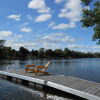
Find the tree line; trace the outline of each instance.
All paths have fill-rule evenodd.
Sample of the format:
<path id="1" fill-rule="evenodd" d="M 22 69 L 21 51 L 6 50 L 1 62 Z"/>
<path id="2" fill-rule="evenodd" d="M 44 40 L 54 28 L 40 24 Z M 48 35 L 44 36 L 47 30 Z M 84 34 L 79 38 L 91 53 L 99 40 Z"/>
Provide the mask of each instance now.
<path id="1" fill-rule="evenodd" d="M 65 50 L 59 49 L 54 49 L 56 50 L 49 49 L 41 48 L 38 50 L 34 50 L 33 48 L 30 52 L 27 48 L 21 47 L 20 47 L 18 51 L 14 49 L 13 49 L 10 47 L 8 47 L 4 46 L 4 42 L 5 42 L 4 40 L 0 40 L 0 59 L 11 58 L 100 58 L 100 53 L 92 53 L 90 52 L 86 53 L 77 51 L 71 50 L 67 48 L 63 49 Z"/>

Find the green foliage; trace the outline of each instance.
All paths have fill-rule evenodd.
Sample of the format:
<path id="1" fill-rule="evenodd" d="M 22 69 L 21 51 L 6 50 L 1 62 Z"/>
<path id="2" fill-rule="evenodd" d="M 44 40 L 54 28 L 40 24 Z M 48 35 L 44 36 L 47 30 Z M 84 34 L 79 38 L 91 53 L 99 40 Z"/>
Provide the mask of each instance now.
<path id="1" fill-rule="evenodd" d="M 44 48 L 40 48 L 38 52 L 40 58 L 44 58 L 45 56 L 45 49 Z"/>
<path id="2" fill-rule="evenodd" d="M 54 56 L 54 52 L 50 49 L 49 49 L 45 51 L 45 55 L 47 56 L 44 57 L 49 58 L 53 58 Z"/>
<path id="3" fill-rule="evenodd" d="M 5 40 L 0 40 L 0 48 L 3 48 L 4 46 Z"/>
<path id="4" fill-rule="evenodd" d="M 90 7 L 92 9 L 83 9 L 83 15 L 81 21 L 83 24 L 82 26 L 85 27 L 91 27 L 91 25 L 94 29 L 93 40 L 97 40 L 97 43 L 100 43 L 100 1 L 96 1 L 95 3 L 94 1 L 92 6 L 95 6 L 92 8 Z M 80 0 L 84 3 L 82 4 L 85 4 L 86 7 L 87 5 L 90 6 L 90 3 L 92 3 L 92 0 Z"/>
<path id="5" fill-rule="evenodd" d="M 11 57 L 15 58 L 13 57 L 18 57 L 18 52 L 10 47 L 2 47 L 4 48 L 0 49 L 0 59 L 9 58 L 13 58 Z"/>
<path id="6" fill-rule="evenodd" d="M 70 58 L 71 57 L 71 53 L 69 49 L 67 48 L 65 48 L 63 52 L 64 57 L 66 58 Z"/>
<path id="7" fill-rule="evenodd" d="M 89 5 L 89 3 L 93 0 L 81 0 L 85 5 Z"/>
<path id="8" fill-rule="evenodd" d="M 27 58 L 28 57 L 37 58 L 35 59 L 40 58 L 88 58 L 95 57 L 100 58 L 100 53 L 94 53 L 94 54 L 89 52 L 87 53 L 80 52 L 71 50 L 67 48 L 63 49 L 65 50 L 59 49 L 54 49 L 56 50 L 48 49 L 45 50 L 45 48 L 41 48 L 38 50 L 34 50 L 30 51 L 27 49 L 23 47 L 20 47 L 19 51 L 17 51 L 13 49 L 10 47 L 2 47 L 4 48 L 0 49 L 0 59 L 13 58 L 11 59 L 20 58 Z"/>
<path id="9" fill-rule="evenodd" d="M 94 40 L 98 39 L 98 43 L 100 43 L 100 24 L 98 24 L 98 26 L 97 24 L 95 28 L 94 26 L 94 30 L 95 34 L 93 36 L 93 40 Z"/>
<path id="10" fill-rule="evenodd" d="M 32 56 L 34 57 L 38 57 L 38 50 L 32 50 L 31 53 Z"/>
<path id="11" fill-rule="evenodd" d="M 29 53 L 29 50 L 23 47 L 20 47 L 19 52 L 19 57 L 27 57 Z"/>
<path id="12" fill-rule="evenodd" d="M 63 51 L 60 49 L 56 49 L 54 50 L 56 57 L 62 57 L 63 55 Z"/>
<path id="13" fill-rule="evenodd" d="M 87 9 L 82 11 L 85 13 L 83 13 L 83 17 L 81 18 L 84 18 L 80 21 L 83 23 L 83 27 L 85 27 L 94 26 L 95 22 L 94 16 L 95 16 L 93 13 L 93 11 Z"/>

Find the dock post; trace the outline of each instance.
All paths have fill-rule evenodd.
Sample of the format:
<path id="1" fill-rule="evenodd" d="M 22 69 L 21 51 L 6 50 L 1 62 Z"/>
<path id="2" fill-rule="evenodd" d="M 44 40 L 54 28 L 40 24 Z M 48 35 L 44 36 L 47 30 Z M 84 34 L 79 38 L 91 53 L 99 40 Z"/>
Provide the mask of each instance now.
<path id="1" fill-rule="evenodd" d="M 36 83 L 36 88 L 41 89 L 43 89 L 43 85 Z"/>
<path id="2" fill-rule="evenodd" d="M 7 80 L 7 76 L 5 75 L 3 75 L 3 78 Z"/>
<path id="3" fill-rule="evenodd" d="M 12 81 L 12 77 L 11 76 L 7 76 L 7 80 Z"/>
<path id="4" fill-rule="evenodd" d="M 17 78 L 16 81 L 17 83 L 22 84 L 22 80 Z"/>
<path id="5" fill-rule="evenodd" d="M 29 81 L 25 80 L 22 80 L 22 84 L 28 86 L 29 86 Z"/>
<path id="6" fill-rule="evenodd" d="M 36 83 L 33 82 L 29 82 L 29 87 L 33 87 L 32 88 L 36 87 Z"/>
<path id="7" fill-rule="evenodd" d="M 4 76 L 5 75 L 0 74 L 0 78 L 2 78 L 3 80 Z"/>
<path id="8" fill-rule="evenodd" d="M 13 77 L 12 78 L 12 82 L 13 82 L 17 83 L 17 79 Z"/>

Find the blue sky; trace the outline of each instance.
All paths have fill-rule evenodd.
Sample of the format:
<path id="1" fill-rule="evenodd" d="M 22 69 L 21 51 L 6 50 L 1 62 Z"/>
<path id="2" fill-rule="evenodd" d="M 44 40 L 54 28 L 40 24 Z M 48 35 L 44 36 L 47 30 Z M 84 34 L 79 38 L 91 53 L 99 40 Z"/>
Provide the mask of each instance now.
<path id="1" fill-rule="evenodd" d="M 42 47 L 46 48 L 47 49 L 53 49 L 62 48 L 60 49 L 68 48 L 72 50 L 76 50 L 86 52 L 100 52 L 100 46 L 95 43 L 97 42 L 93 41 L 92 42 L 93 29 L 91 28 L 82 28 L 82 24 L 80 23 L 81 15 L 82 17 L 81 12 L 82 6 L 80 0 L 1 0 L 0 3 L 0 39 L 5 39 L 6 41 L 6 46 L 10 46 L 18 51 L 19 47 L 23 46 L 29 49 L 29 50 L 34 49 L 38 49 Z M 88 6 L 87 9 L 90 9 Z"/>

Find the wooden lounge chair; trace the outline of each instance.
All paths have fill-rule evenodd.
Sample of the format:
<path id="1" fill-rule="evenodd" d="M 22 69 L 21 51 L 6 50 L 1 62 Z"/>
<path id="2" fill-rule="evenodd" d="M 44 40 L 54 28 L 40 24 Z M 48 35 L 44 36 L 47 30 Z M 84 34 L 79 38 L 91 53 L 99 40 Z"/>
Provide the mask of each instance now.
<path id="1" fill-rule="evenodd" d="M 26 65 L 26 69 L 25 67 L 26 72 L 30 71 L 34 72 L 34 70 L 35 64 L 31 64 L 33 65 Z"/>
<path id="2" fill-rule="evenodd" d="M 49 73 L 44 71 L 48 68 L 48 67 L 51 62 L 49 61 L 45 66 L 41 65 L 37 66 L 35 70 L 34 69 L 35 74 L 41 73 L 46 74 L 47 74 Z"/>

